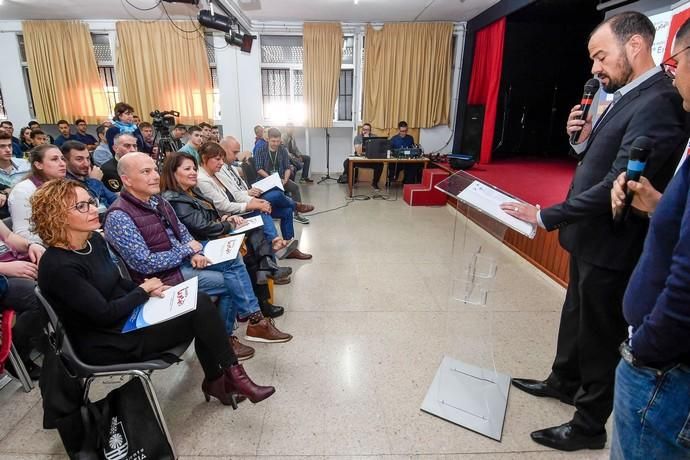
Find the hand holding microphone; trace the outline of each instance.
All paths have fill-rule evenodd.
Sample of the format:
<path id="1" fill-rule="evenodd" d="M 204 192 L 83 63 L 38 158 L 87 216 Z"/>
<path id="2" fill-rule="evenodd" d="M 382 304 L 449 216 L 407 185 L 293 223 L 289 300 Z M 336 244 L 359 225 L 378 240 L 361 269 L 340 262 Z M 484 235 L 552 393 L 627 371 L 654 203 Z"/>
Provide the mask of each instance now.
<path id="1" fill-rule="evenodd" d="M 566 130 L 570 138 L 570 144 L 576 144 L 585 141 L 589 136 L 591 132 L 592 126 L 591 122 L 592 118 L 589 113 L 594 96 L 598 90 L 600 84 L 598 80 L 593 78 L 587 81 L 584 87 L 582 99 L 580 104 L 573 107 L 569 116 Z"/>
<path id="2" fill-rule="evenodd" d="M 644 135 L 635 139 L 632 144 L 626 172 L 621 174 L 616 180 L 611 193 L 614 216 L 614 224 L 619 224 L 627 219 L 631 206 L 645 212 L 652 212 L 661 194 L 654 189 L 646 178 L 642 177 L 649 156 L 653 148 L 653 141 Z M 633 204 L 637 191 L 642 193 Z"/>

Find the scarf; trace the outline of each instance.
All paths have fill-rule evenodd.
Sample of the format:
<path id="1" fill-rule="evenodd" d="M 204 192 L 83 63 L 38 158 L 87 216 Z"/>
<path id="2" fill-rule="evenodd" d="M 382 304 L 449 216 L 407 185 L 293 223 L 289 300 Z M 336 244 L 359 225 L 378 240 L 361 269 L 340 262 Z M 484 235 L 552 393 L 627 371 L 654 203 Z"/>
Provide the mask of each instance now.
<path id="1" fill-rule="evenodd" d="M 131 123 L 127 124 L 119 120 L 113 121 L 113 125 L 120 129 L 120 133 L 128 133 L 130 134 L 137 130 L 137 126 L 133 123 Z"/>

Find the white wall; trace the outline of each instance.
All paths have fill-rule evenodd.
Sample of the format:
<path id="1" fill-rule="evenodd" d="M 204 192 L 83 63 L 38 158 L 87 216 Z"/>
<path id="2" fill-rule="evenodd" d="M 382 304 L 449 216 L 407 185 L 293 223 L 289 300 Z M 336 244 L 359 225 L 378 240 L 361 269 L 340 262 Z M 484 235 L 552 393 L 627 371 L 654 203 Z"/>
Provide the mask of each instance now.
<path id="1" fill-rule="evenodd" d="M 12 120 L 15 127 L 15 135 L 17 135 L 19 127 L 24 126 L 32 119 L 29 110 L 29 102 L 27 93 L 25 89 L 22 71 L 21 61 L 17 37 L 17 30 L 20 30 L 20 23 L 13 21 L 4 21 L 0 26 L 0 50 L 2 50 L 2 65 L 0 65 L 0 88 L 2 92 L 8 119 Z"/>

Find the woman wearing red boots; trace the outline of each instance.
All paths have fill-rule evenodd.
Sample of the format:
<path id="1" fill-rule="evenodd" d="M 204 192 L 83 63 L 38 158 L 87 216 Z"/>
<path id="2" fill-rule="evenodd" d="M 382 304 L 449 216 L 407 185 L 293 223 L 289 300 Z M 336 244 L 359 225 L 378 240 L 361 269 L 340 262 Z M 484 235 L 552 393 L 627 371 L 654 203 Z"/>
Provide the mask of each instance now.
<path id="1" fill-rule="evenodd" d="M 97 202 L 80 183 L 66 180 L 53 180 L 45 184 L 32 197 L 32 220 L 36 232 L 49 247 L 42 258 L 38 273 L 38 284 L 57 312 L 80 358 L 87 363 L 103 365 L 144 360 L 161 356 L 162 352 L 191 339 L 195 339 L 195 350 L 205 374 L 202 390 L 208 402 L 212 395 L 226 405 L 236 406 L 237 400 L 247 398 L 254 403 L 264 400 L 274 393 L 274 387 L 255 385 L 237 361 L 225 332 L 223 322 L 210 298 L 202 292 L 198 293 L 196 310 L 162 323 L 127 333 L 122 333 L 122 328 L 135 307 L 144 303 L 152 296 L 160 296 L 166 288 L 158 278 L 147 279 L 140 285 L 122 278 L 111 258 L 104 239 L 95 231 L 100 227 Z"/>

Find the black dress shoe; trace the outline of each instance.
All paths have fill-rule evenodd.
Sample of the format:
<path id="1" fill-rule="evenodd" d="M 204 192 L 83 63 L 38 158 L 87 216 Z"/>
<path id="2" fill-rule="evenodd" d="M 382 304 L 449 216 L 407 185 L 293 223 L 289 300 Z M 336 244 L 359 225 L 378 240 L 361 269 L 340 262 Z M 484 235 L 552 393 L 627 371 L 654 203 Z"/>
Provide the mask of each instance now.
<path id="1" fill-rule="evenodd" d="M 584 449 L 604 449 L 606 441 L 606 432 L 595 435 L 586 434 L 581 432 L 569 422 L 559 426 L 536 431 L 531 434 L 531 438 L 537 443 L 555 449 L 563 451 L 574 451 Z"/>
<path id="2" fill-rule="evenodd" d="M 566 404 L 574 405 L 573 396 L 564 393 L 548 385 L 547 381 L 542 381 L 530 379 L 513 378 L 511 382 L 513 386 L 529 394 L 540 397 L 549 397 L 557 399 Z"/>
<path id="3" fill-rule="evenodd" d="M 272 305 L 270 302 L 266 301 L 264 302 L 260 302 L 260 309 L 264 317 L 275 318 L 281 316 L 284 312 L 284 308 L 281 306 Z"/>

